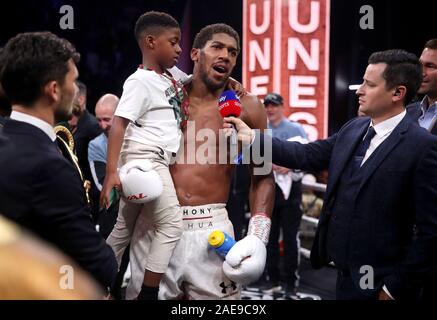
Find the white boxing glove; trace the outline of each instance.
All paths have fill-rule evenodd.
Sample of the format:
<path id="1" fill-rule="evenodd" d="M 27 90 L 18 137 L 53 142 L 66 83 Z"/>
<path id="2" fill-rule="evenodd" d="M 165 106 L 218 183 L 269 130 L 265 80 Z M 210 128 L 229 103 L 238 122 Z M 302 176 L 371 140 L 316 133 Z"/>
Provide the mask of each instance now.
<path id="1" fill-rule="evenodd" d="M 223 264 L 223 270 L 226 276 L 231 280 L 240 284 L 245 285 L 249 284 L 258 280 L 262 273 L 263 273 L 266 261 L 266 245 L 268 241 L 271 223 L 271 220 L 265 215 L 257 214 L 252 217 L 249 222 L 248 235 L 244 238 L 236 243 L 229 251 Z"/>
<path id="2" fill-rule="evenodd" d="M 223 270 L 226 276 L 231 280 L 237 283 L 245 285 L 254 282 L 259 279 L 264 270 L 266 259 L 266 248 L 263 242 L 257 237 L 253 235 L 248 235 L 233 246 L 226 256 L 226 259 L 223 264 Z"/>
<path id="3" fill-rule="evenodd" d="M 141 160 L 136 160 L 130 161 L 120 168 L 119 172 L 120 180 L 122 187 L 123 196 L 130 202 L 140 204 L 146 203 L 154 200 L 162 194 L 163 186 L 162 179 L 156 171 L 152 169 L 153 165 L 149 160 L 143 159 Z"/>

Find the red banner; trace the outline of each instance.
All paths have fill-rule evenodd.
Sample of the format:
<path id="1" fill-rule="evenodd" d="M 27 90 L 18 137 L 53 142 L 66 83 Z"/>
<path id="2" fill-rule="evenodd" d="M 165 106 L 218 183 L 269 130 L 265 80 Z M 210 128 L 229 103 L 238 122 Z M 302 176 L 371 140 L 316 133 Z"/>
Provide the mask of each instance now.
<path id="1" fill-rule="evenodd" d="M 280 94 L 284 97 L 286 115 L 292 120 L 302 123 L 311 141 L 327 136 L 328 123 L 329 45 L 330 0 L 243 0 L 243 85 L 252 93 L 262 98 L 269 92 L 275 92 Z"/>

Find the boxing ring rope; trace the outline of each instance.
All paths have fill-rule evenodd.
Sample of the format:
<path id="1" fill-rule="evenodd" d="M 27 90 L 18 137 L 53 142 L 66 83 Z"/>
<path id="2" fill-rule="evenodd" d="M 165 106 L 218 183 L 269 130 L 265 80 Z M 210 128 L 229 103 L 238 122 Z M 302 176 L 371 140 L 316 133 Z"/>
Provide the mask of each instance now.
<path id="1" fill-rule="evenodd" d="M 326 192 L 326 184 L 319 183 L 313 182 L 302 181 L 302 188 L 303 190 L 319 192 Z M 308 216 L 304 214 L 302 216 L 302 222 L 306 223 L 306 224 L 311 226 L 315 229 L 317 226 L 319 220 L 316 218 Z M 310 250 L 305 248 L 301 246 L 300 249 L 300 255 L 306 258 L 309 259 L 310 255 Z"/>
<path id="2" fill-rule="evenodd" d="M 326 192 L 326 184 L 311 182 L 302 181 L 302 189 L 308 191 L 322 192 Z M 302 216 L 302 222 L 303 222 L 315 230 L 317 226 L 319 220 L 316 218 L 308 216 L 304 214 Z M 304 257 L 309 259 L 310 255 L 310 250 L 305 248 L 301 246 L 300 249 L 300 254 Z M 250 218 L 251 214 L 250 212 L 246 212 L 245 218 L 248 220 Z"/>
<path id="3" fill-rule="evenodd" d="M 302 188 L 305 190 L 320 192 L 326 192 L 326 184 L 318 183 L 314 182 L 310 182 L 302 181 Z"/>

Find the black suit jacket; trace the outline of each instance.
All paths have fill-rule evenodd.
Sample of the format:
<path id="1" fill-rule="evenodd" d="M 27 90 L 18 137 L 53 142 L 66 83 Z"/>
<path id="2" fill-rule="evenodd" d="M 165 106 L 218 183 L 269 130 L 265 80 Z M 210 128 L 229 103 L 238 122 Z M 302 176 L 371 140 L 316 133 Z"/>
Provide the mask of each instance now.
<path id="1" fill-rule="evenodd" d="M 408 114 L 378 148 L 360 170 L 365 170 L 356 196 L 349 241 L 348 264 L 351 268 L 352 276 L 356 282 L 363 276 L 359 271 L 360 266 L 371 265 L 374 269 L 375 286 L 379 288 L 384 284 L 395 298 L 408 297 L 416 293 L 415 289 L 423 284 L 429 275 L 437 270 L 437 138 L 418 126 Z M 312 265 L 317 269 L 327 264 L 326 239 L 328 224 L 331 217 L 338 185 L 343 171 L 356 147 L 369 126 L 370 118 L 355 118 L 342 127 L 340 131 L 327 139 L 305 144 L 272 139 L 272 151 L 273 163 L 282 166 L 314 171 L 329 169 L 329 175 L 324 204 L 311 254 Z"/>
<path id="2" fill-rule="evenodd" d="M 437 271 L 432 277 L 432 279 L 425 284 L 422 299 L 429 301 L 437 301 Z M 421 106 L 421 102 L 416 102 L 407 106 L 407 111 L 414 120 L 418 122 L 418 120 L 422 114 Z M 433 135 L 437 135 L 437 120 L 429 130 Z"/>
<path id="3" fill-rule="evenodd" d="M 75 143 L 76 154 L 78 158 L 79 164 L 85 179 L 92 181 L 92 175 L 89 167 L 88 156 L 88 148 L 89 142 L 102 133 L 101 129 L 96 118 L 86 109 L 78 121 L 77 128 L 73 135 Z"/>
<path id="4" fill-rule="evenodd" d="M 117 273 L 117 264 L 112 250 L 96 230 L 91 220 L 85 201 L 84 193 L 78 172 L 71 165 L 61 154 L 57 146 L 43 131 L 32 125 L 8 119 L 0 132 L 0 213 L 26 227 L 42 238 L 55 245 L 62 251 L 70 256 L 82 267 L 92 275 L 105 288 L 111 286 Z"/>

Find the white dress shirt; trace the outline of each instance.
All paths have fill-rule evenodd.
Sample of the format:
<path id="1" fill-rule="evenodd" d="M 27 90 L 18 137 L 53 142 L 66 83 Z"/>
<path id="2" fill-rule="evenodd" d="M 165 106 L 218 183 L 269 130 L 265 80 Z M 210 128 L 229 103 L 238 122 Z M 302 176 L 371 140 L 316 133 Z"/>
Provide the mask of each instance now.
<path id="1" fill-rule="evenodd" d="M 369 126 L 370 128 L 372 125 L 376 133 L 370 143 L 369 148 L 368 148 L 361 164 L 361 167 L 365 162 L 382 142 L 392 133 L 395 128 L 402 120 L 406 116 L 406 111 L 404 111 L 399 114 L 395 116 L 381 122 L 375 125 L 371 122 Z M 363 139 L 364 141 L 364 136 Z"/>
<path id="2" fill-rule="evenodd" d="M 56 138 L 56 133 L 55 135 L 54 128 L 50 124 L 36 117 L 20 112 L 16 111 L 12 111 L 10 118 L 14 120 L 24 122 L 32 125 L 40 129 L 41 130 L 54 142 Z"/>

